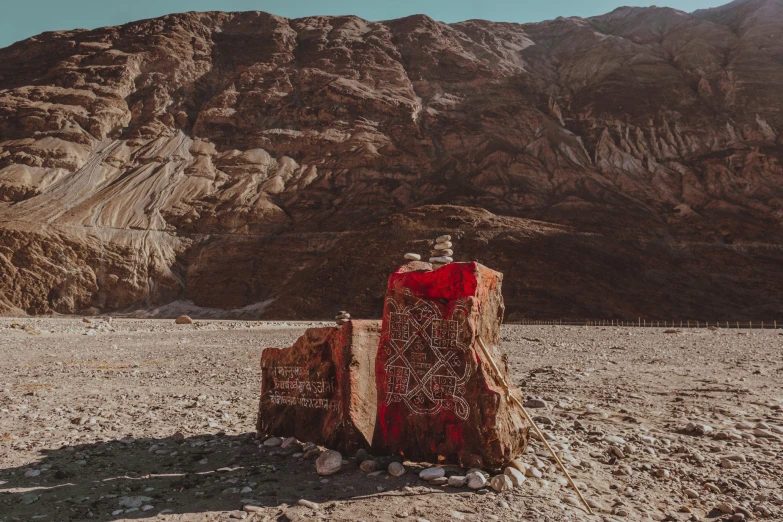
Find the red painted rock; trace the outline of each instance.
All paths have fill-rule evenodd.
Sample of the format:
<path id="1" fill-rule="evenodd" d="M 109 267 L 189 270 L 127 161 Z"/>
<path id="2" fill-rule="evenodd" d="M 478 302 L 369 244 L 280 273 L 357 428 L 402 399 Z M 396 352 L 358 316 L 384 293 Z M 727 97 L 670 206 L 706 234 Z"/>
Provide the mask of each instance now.
<path id="1" fill-rule="evenodd" d="M 502 372 L 506 382 L 510 382 L 506 365 L 498 346 L 504 307 L 501 292 L 502 274 L 477 263 L 451 263 L 433 271 L 425 268 L 422 263 L 409 263 L 396 271 L 389 279 L 376 367 L 376 382 L 378 390 L 378 421 L 374 442 L 375 451 L 399 453 L 413 460 L 458 463 L 463 466 L 499 469 L 525 450 L 529 427 L 519 410 L 506 400 L 503 390 L 477 342 L 477 336 L 481 337 Z"/>
<path id="2" fill-rule="evenodd" d="M 290 348 L 268 348 L 263 351 L 261 359 L 262 375 L 262 389 L 257 427 L 260 433 L 284 436 L 295 436 L 301 441 L 318 443 L 333 449 L 352 452 L 360 448 L 369 448 L 375 427 L 377 415 L 377 405 L 375 379 L 375 362 L 380 330 L 380 321 L 353 320 L 340 327 L 309 328 Z"/>

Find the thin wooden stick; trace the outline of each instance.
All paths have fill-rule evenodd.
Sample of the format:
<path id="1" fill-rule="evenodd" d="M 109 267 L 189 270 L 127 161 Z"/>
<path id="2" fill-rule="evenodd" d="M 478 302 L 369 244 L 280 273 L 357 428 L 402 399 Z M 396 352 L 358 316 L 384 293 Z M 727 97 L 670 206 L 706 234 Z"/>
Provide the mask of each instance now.
<path id="1" fill-rule="evenodd" d="M 568 472 L 552 448 L 551 448 L 543 434 L 527 412 L 523 405 L 516 397 L 512 395 L 509 387 L 505 381 L 500 370 L 486 346 L 481 338 L 477 336 L 477 339 L 481 348 L 494 371 L 498 380 L 503 387 L 506 393 L 506 399 L 511 400 L 518 405 L 527 420 L 532 426 L 538 437 L 543 443 L 554 459 L 583 504 L 590 515 L 594 514 L 592 510 L 581 493 Z"/>

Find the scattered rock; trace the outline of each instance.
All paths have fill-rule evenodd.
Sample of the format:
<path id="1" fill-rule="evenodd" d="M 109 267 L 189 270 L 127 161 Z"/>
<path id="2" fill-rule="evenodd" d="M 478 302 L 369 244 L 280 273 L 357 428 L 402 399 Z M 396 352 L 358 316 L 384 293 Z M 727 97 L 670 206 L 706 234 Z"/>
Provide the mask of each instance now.
<path id="1" fill-rule="evenodd" d="M 466 475 L 467 482 L 467 486 L 471 489 L 477 490 L 483 488 L 486 484 L 486 479 L 483 474 L 477 472 L 473 472 Z"/>
<path id="2" fill-rule="evenodd" d="M 361 472 L 362 471 L 368 473 L 376 471 L 378 464 L 375 460 L 364 460 L 360 465 Z"/>
<path id="3" fill-rule="evenodd" d="M 467 483 L 467 477 L 454 475 L 449 477 L 448 478 L 448 486 L 458 488 L 464 487 Z"/>
<path id="4" fill-rule="evenodd" d="M 494 490 L 499 493 L 513 489 L 514 486 L 510 478 L 507 475 L 503 474 L 494 476 L 490 481 L 490 487 Z"/>
<path id="5" fill-rule="evenodd" d="M 151 497 L 143 496 L 126 496 L 118 498 L 118 506 L 126 508 L 139 508 L 146 503 L 153 500 Z"/>
<path id="6" fill-rule="evenodd" d="M 282 443 L 282 439 L 278 437 L 270 437 L 263 442 L 263 445 L 267 447 L 276 447 L 281 445 Z"/>
<path id="7" fill-rule="evenodd" d="M 443 477 L 445 474 L 444 468 L 440 467 L 430 467 L 432 468 L 427 468 L 423 470 L 419 473 L 419 477 L 423 480 L 430 481 L 434 479 Z"/>
<path id="8" fill-rule="evenodd" d="M 297 439 L 294 437 L 289 437 L 287 438 L 281 442 L 280 447 L 283 449 L 289 449 L 297 445 Z"/>
<path id="9" fill-rule="evenodd" d="M 175 324 L 182 325 L 188 325 L 193 323 L 193 321 L 190 317 L 186 315 L 178 316 L 175 320 Z"/>
<path id="10" fill-rule="evenodd" d="M 504 474 L 509 477 L 513 486 L 516 487 L 521 487 L 526 479 L 524 473 L 515 468 L 511 467 L 505 467 Z"/>
<path id="11" fill-rule="evenodd" d="M 388 473 L 393 476 L 398 477 L 403 475 L 407 472 L 405 468 L 400 462 L 391 462 L 388 467 Z"/>
<path id="12" fill-rule="evenodd" d="M 319 475 L 326 476 L 337 473 L 342 468 L 342 456 L 339 452 L 332 450 L 326 450 L 320 455 L 316 461 L 316 470 Z"/>

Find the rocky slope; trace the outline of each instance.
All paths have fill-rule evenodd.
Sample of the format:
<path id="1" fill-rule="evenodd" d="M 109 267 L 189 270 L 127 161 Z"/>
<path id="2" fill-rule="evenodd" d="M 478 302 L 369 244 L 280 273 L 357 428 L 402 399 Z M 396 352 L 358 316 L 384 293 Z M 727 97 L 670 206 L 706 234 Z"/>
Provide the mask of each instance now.
<path id="1" fill-rule="evenodd" d="M 263 13 L 187 13 L 95 30 L 46 33 L 0 50 L 0 309 L 10 313 L 64 313 L 148 309 L 174 302 L 264 317 L 328 317 L 337 309 L 349 309 L 355 317 L 380 315 L 385 280 L 407 250 L 427 254 L 426 238 L 447 232 L 455 236 L 457 260 L 478 259 L 505 273 L 506 317 L 585 317 L 737 319 L 779 318 L 783 303 L 783 90 L 783 0 L 740 0 L 722 7 L 689 14 L 666 8 L 622 8 L 592 19 L 568 18 L 523 25 L 475 20 L 446 25 L 422 16 L 373 23 L 354 17 L 314 17 L 291 20 Z"/>

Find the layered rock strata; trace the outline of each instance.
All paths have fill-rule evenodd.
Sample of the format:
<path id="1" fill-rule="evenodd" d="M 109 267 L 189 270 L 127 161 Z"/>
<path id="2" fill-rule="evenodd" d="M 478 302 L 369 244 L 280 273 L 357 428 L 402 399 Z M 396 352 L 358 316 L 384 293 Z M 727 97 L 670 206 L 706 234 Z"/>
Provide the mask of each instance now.
<path id="1" fill-rule="evenodd" d="M 343 294 L 355 315 L 380 317 L 387 274 L 396 268 L 392 252 L 429 251 L 417 238 L 449 234 L 458 241 L 461 258 L 487 261 L 507 275 L 506 295 L 509 317 L 592 317 L 723 320 L 771 319 L 783 309 L 783 92 L 782 40 L 783 6 L 779 0 L 740 0 L 719 8 L 687 13 L 667 8 L 622 8 L 594 18 L 568 17 L 529 25 L 473 20 L 447 25 L 420 15 L 377 23 L 350 16 L 287 19 L 263 13 L 184 13 L 107 28 L 45 33 L 0 50 L 0 313 L 60 313 L 153 309 L 180 302 L 213 315 L 324 318 L 333 313 L 329 297 Z"/>

